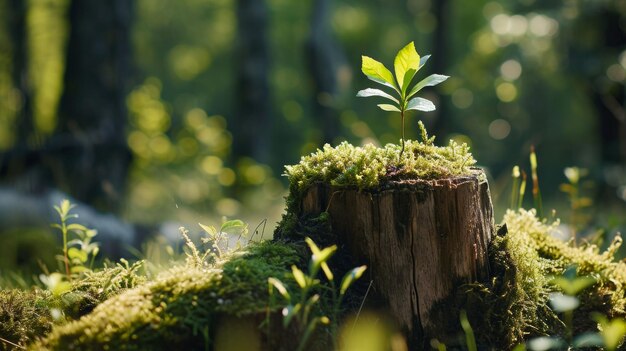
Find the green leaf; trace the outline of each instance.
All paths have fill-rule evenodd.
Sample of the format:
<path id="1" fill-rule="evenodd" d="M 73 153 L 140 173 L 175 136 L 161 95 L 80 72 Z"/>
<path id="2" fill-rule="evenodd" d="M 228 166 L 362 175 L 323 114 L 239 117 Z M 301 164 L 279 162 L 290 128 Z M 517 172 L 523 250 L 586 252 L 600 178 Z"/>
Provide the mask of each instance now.
<path id="1" fill-rule="evenodd" d="M 399 101 L 394 97 L 379 89 L 368 88 L 363 90 L 362 90 L 357 93 L 357 97 L 366 97 L 377 96 L 385 98 L 395 102 L 397 104 L 399 104 Z"/>
<path id="2" fill-rule="evenodd" d="M 67 230 L 80 231 L 86 231 L 89 229 L 83 225 L 77 223 L 73 223 L 68 225 L 67 226 Z"/>
<path id="3" fill-rule="evenodd" d="M 596 279 L 587 275 L 582 277 L 577 277 L 573 279 L 569 279 L 564 277 L 558 277 L 551 280 L 550 283 L 559 287 L 565 294 L 573 296 L 577 295 L 582 291 L 588 287 L 596 283 Z"/>
<path id="4" fill-rule="evenodd" d="M 418 70 L 423 67 L 431 56 L 432 55 L 425 55 L 420 58 L 420 62 Z"/>
<path id="5" fill-rule="evenodd" d="M 527 345 L 529 350 L 536 351 L 545 351 L 554 349 L 558 349 L 564 346 L 566 344 L 560 338 L 556 337 L 549 337 L 544 336 L 540 337 L 534 338 L 528 341 Z"/>
<path id="6" fill-rule="evenodd" d="M 600 334 L 603 340 L 604 345 L 608 351 L 612 351 L 617 349 L 626 334 L 626 322 L 621 318 L 616 318 L 609 321 L 605 315 L 598 313 L 593 313 L 593 319 L 599 323 L 600 327 Z"/>
<path id="7" fill-rule="evenodd" d="M 86 262 L 88 258 L 88 254 L 85 252 L 74 247 L 68 249 L 68 257 L 72 260 L 76 259 L 81 262 L 84 263 Z"/>
<path id="8" fill-rule="evenodd" d="M 406 93 L 406 87 L 415 74 L 419 67 L 420 63 L 420 57 L 415 48 L 414 42 L 411 42 L 400 50 L 396 56 L 394 62 L 394 68 L 397 81 L 399 86 L 402 87 L 402 94 Z"/>
<path id="9" fill-rule="evenodd" d="M 221 229 L 220 227 L 220 232 L 226 232 L 230 229 L 237 228 L 245 227 L 245 223 L 243 221 L 239 220 L 231 220 L 222 224 Z"/>
<path id="10" fill-rule="evenodd" d="M 378 104 L 377 106 L 383 110 L 385 111 L 394 112 L 401 112 L 399 108 L 393 105 L 387 104 Z"/>
<path id="11" fill-rule="evenodd" d="M 340 289 L 340 295 L 344 295 L 348 288 L 357 280 L 361 277 L 367 268 L 365 265 L 362 266 L 354 268 L 350 271 L 343 277 Z"/>
<path id="12" fill-rule="evenodd" d="M 551 293 L 549 296 L 550 304 L 553 310 L 559 313 L 564 312 L 572 311 L 577 308 L 580 304 L 580 300 L 573 296 L 565 295 L 561 293 Z"/>
<path id="13" fill-rule="evenodd" d="M 81 273 L 85 272 L 90 271 L 90 269 L 84 266 L 72 266 L 70 270 L 72 274 L 73 273 Z"/>
<path id="14" fill-rule="evenodd" d="M 392 88 L 397 91 L 399 91 L 394 81 L 392 73 L 381 63 L 367 56 L 362 56 L 362 72 L 371 80 L 378 83 Z"/>
<path id="15" fill-rule="evenodd" d="M 66 216 L 69 212 L 74 206 L 75 205 L 71 205 L 70 201 L 67 199 L 65 199 L 61 201 L 60 206 L 60 213 L 64 216 Z"/>
<path id="16" fill-rule="evenodd" d="M 433 86 L 437 85 L 441 83 L 449 78 L 449 76 L 442 75 L 436 74 L 432 74 L 422 80 L 413 87 L 409 93 L 406 98 L 409 99 L 423 88 L 429 86 Z"/>
<path id="17" fill-rule="evenodd" d="M 605 346 L 602 336 L 600 334 L 593 332 L 588 332 L 577 336 L 573 339 L 572 346 L 576 348 L 583 348 L 600 347 Z"/>
<path id="18" fill-rule="evenodd" d="M 434 104 L 430 101 L 426 99 L 420 97 L 416 97 L 408 101 L 407 105 L 406 110 L 415 110 L 427 112 L 433 111 L 436 109 Z"/>
<path id="19" fill-rule="evenodd" d="M 311 250 L 312 252 L 310 271 L 311 276 L 315 275 L 320 266 L 329 281 L 332 281 L 334 277 L 331 271 L 326 262 L 334 253 L 337 249 L 336 245 L 320 250 L 318 246 L 309 237 L 305 237 L 305 241 Z"/>
<path id="20" fill-rule="evenodd" d="M 217 231 L 213 226 L 209 226 L 199 223 L 198 223 L 201 228 L 212 238 L 214 239 L 217 235 Z"/>
<path id="21" fill-rule="evenodd" d="M 269 278 L 268 279 L 268 283 L 270 287 L 270 292 L 272 288 L 272 287 L 276 288 L 281 295 L 288 301 L 292 300 L 291 299 L 287 289 L 283 283 L 279 280 L 275 278 L 271 277 Z"/>
<path id="22" fill-rule="evenodd" d="M 307 280 L 303 272 L 298 268 L 294 265 L 292 267 L 292 271 L 294 278 L 300 287 L 300 288 L 304 289 L 308 284 L 307 285 Z"/>

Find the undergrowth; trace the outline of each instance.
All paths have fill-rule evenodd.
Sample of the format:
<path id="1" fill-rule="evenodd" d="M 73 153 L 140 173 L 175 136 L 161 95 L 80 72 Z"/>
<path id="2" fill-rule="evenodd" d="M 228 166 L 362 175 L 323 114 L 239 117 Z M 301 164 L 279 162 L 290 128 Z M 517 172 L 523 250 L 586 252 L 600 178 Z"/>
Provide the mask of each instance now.
<path id="1" fill-rule="evenodd" d="M 235 251 L 231 256 L 204 268 L 185 265 L 176 266 L 158 276 L 154 281 L 148 282 L 104 302 L 83 318 L 54 329 L 47 338 L 35 345 L 34 349 L 61 350 L 73 349 L 90 350 L 114 349 L 119 350 L 143 350 L 202 349 L 207 346 L 220 313 L 237 316 L 262 314 L 266 311 L 268 298 L 267 281 L 269 277 L 287 278 L 290 266 L 300 262 L 300 258 L 291 246 L 277 243 L 264 242 L 250 245 L 245 251 Z"/>

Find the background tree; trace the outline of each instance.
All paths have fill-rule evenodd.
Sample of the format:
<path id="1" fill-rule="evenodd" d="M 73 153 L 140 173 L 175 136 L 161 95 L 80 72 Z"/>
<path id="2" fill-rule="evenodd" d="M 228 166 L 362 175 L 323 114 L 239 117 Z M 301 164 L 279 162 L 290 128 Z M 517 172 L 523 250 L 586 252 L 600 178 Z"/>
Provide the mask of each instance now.
<path id="1" fill-rule="evenodd" d="M 58 126 L 52 139 L 54 147 L 53 175 L 58 185 L 80 200 L 109 210 L 116 209 L 125 191 L 126 179 L 131 158 L 126 141 L 126 126 L 128 122 L 126 98 L 132 83 L 132 55 L 130 37 L 135 2 L 126 0 L 101 1 L 95 0 L 73 0 L 70 6 L 69 13 L 70 32 L 67 47 L 66 69 L 64 79 L 64 90 L 60 105 Z"/>
<path id="2" fill-rule="evenodd" d="M 259 0 L 237 0 L 237 37 L 235 51 L 235 55 L 237 63 L 235 105 L 232 129 L 235 141 L 233 150 L 235 157 L 246 156 L 251 157 L 261 162 L 268 162 L 270 150 L 270 140 L 273 122 L 271 111 L 270 90 L 268 79 L 268 74 L 270 70 L 269 53 L 267 38 L 268 10 L 265 1 Z"/>

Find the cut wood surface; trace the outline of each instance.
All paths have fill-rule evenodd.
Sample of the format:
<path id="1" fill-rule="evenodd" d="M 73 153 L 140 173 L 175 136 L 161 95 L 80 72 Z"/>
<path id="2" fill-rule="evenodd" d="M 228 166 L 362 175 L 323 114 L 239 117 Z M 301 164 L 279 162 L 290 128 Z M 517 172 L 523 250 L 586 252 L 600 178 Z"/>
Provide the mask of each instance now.
<path id="1" fill-rule="evenodd" d="M 356 189 L 337 188 L 321 183 L 315 184 L 305 191 L 300 207 L 303 214 L 314 215 L 326 211 L 330 214 L 330 220 L 339 250 L 338 254 L 350 254 L 355 264 L 368 264 L 369 277 L 373 282 L 372 291 L 366 300 L 378 301 L 378 305 L 391 314 L 407 337 L 412 348 L 418 345 L 428 345 L 431 338 L 445 339 L 459 331 L 459 316 L 453 302 L 458 286 L 475 281 L 484 281 L 489 278 L 488 255 L 487 249 L 494 230 L 493 211 L 487 182 L 481 170 L 475 170 L 473 175 L 432 181 L 417 180 L 386 183 L 379 191 L 360 191 Z"/>

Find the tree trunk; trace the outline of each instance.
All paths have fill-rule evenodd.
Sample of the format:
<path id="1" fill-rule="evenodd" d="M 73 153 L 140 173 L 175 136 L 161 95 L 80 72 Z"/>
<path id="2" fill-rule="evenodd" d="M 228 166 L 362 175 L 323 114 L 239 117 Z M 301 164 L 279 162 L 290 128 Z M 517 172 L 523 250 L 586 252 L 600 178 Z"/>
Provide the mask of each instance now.
<path id="1" fill-rule="evenodd" d="M 362 280 L 373 280 L 372 290 L 365 303 L 384 309 L 392 315 L 407 338 L 412 349 L 421 349 L 426 347 L 432 338 L 451 340 L 459 331 L 459 313 L 454 301 L 459 285 L 476 281 L 486 281 L 489 277 L 488 255 L 487 250 L 494 228 L 493 212 L 488 185 L 482 172 L 477 170 L 472 176 L 432 181 L 415 180 L 392 183 L 379 191 L 369 192 L 333 188 L 326 184 L 317 184 L 308 189 L 301 200 L 301 215 L 315 215 L 325 211 L 329 213 L 333 234 L 339 247 L 339 255 L 350 255 L 355 265 L 367 264 L 370 277 Z"/>
<path id="2" fill-rule="evenodd" d="M 314 0 L 313 5 L 310 35 L 307 40 L 305 50 L 308 67 L 313 83 L 313 112 L 316 119 L 321 123 L 322 143 L 332 143 L 339 134 L 340 130 L 339 116 L 337 110 L 337 102 L 340 90 L 339 83 L 339 75 L 345 64 L 345 58 L 339 46 L 334 39 L 329 21 L 331 4 L 329 0 Z"/>
<path id="3" fill-rule="evenodd" d="M 64 91 L 60 106 L 58 129 L 54 137 L 67 140 L 68 147 L 53 156 L 53 172 L 56 183 L 79 199 L 105 210 L 116 210 L 123 193 L 131 156 L 126 143 L 125 132 L 127 121 L 126 96 L 131 84 L 131 56 L 130 33 L 134 2 L 127 0 L 73 0 L 70 6 L 69 15 L 71 29 L 69 34 L 66 70 L 64 80 Z"/>
<path id="4" fill-rule="evenodd" d="M 267 162 L 270 155 L 271 108 L 268 82 L 269 62 L 268 45 L 266 34 L 268 10 L 264 0 L 237 0 L 237 10 L 238 26 L 236 54 L 237 61 L 236 114 L 236 119 L 232 126 L 234 137 L 234 157 L 245 156 L 251 157 L 261 162 Z"/>

